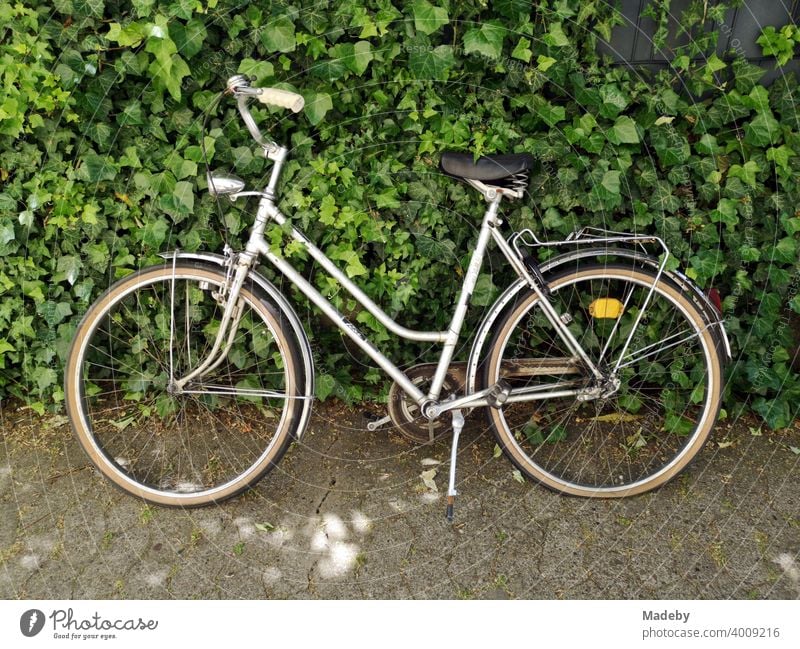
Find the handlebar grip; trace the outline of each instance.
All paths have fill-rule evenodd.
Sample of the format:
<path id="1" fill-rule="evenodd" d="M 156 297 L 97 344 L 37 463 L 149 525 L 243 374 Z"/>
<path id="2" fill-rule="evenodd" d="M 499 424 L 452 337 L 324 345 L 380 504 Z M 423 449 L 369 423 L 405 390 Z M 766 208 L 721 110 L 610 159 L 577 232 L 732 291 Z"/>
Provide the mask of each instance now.
<path id="1" fill-rule="evenodd" d="M 289 109 L 296 113 L 302 110 L 304 106 L 304 98 L 299 94 L 286 90 L 275 88 L 261 88 L 261 91 L 257 98 L 261 103 L 265 104 Z"/>

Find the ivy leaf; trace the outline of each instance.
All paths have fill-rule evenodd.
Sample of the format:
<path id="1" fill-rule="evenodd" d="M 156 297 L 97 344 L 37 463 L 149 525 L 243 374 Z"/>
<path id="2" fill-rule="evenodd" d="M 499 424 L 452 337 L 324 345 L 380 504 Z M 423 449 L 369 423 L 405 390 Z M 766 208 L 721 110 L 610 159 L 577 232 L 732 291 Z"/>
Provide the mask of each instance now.
<path id="1" fill-rule="evenodd" d="M 528 48 L 531 42 L 528 38 L 521 37 L 511 54 L 512 58 L 518 59 L 528 63 L 532 56 L 532 51 Z M 546 58 L 555 63 L 555 59 L 550 59 L 550 57 L 543 57 Z M 549 65 L 546 66 L 542 71 L 546 70 Z M 539 69 L 542 69 L 540 60 Z"/>
<path id="2" fill-rule="evenodd" d="M 334 377 L 329 374 L 321 374 L 316 378 L 315 385 L 315 390 L 317 398 L 324 401 L 332 394 L 336 386 L 336 381 Z"/>
<path id="3" fill-rule="evenodd" d="M 70 285 L 74 285 L 79 275 L 83 265 L 78 257 L 71 255 L 65 255 L 58 258 L 56 269 L 57 271 L 53 278 L 55 282 L 61 281 L 66 279 Z"/>
<path id="4" fill-rule="evenodd" d="M 477 28 L 473 28 L 466 31 L 463 38 L 464 50 L 465 54 L 474 53 L 478 53 L 488 58 L 493 59 L 499 58 L 502 53 L 503 42 L 506 30 L 499 21 L 487 21 Z"/>
<path id="5" fill-rule="evenodd" d="M 487 306 L 492 303 L 497 290 L 496 286 L 493 284 L 491 274 L 480 273 L 476 285 L 471 298 L 471 303 L 477 306 Z"/>
<path id="6" fill-rule="evenodd" d="M 566 112 L 564 106 L 556 106 L 547 102 L 535 104 L 535 113 L 551 128 L 566 118 Z"/>
<path id="7" fill-rule="evenodd" d="M 702 250 L 689 259 L 691 267 L 696 273 L 698 281 L 702 284 L 719 274 L 724 269 L 725 265 L 721 258 L 721 254 L 717 251 L 713 250 Z"/>
<path id="8" fill-rule="evenodd" d="M 557 62 L 554 58 L 548 56 L 542 55 L 537 56 L 537 69 L 543 72 L 547 71 L 549 68 Z"/>
<path id="9" fill-rule="evenodd" d="M 721 149 L 717 142 L 717 137 L 706 132 L 695 145 L 696 150 L 700 153 L 710 155 L 717 153 Z"/>
<path id="10" fill-rule="evenodd" d="M 661 163 L 664 167 L 668 167 L 682 164 L 688 160 L 691 154 L 690 146 L 684 136 L 679 133 L 670 125 L 660 127 L 656 127 L 650 130 L 651 141 Z"/>
<path id="11" fill-rule="evenodd" d="M 723 198 L 719 202 L 717 208 L 712 211 L 709 215 L 710 220 L 715 223 L 719 222 L 724 223 L 729 231 L 733 231 L 734 227 L 739 221 L 737 209 L 737 203 L 733 199 Z"/>
<path id="12" fill-rule="evenodd" d="M 455 59 L 452 46 L 448 45 L 440 45 L 433 49 L 424 48 L 410 53 L 408 66 L 415 78 L 420 79 L 430 79 L 447 80 L 448 73 L 455 63 Z"/>
<path id="13" fill-rule="evenodd" d="M 542 40 L 545 44 L 555 47 L 567 47 L 570 43 L 569 39 L 563 31 L 562 23 L 553 23 L 547 33 L 543 35 Z"/>
<path id="14" fill-rule="evenodd" d="M 40 394 L 50 386 L 56 383 L 58 376 L 56 372 L 53 368 L 40 366 L 35 369 L 32 374 L 32 379 L 38 388 Z"/>
<path id="15" fill-rule="evenodd" d="M 139 23 L 133 22 L 123 27 L 120 23 L 111 23 L 106 38 L 111 41 L 117 43 L 122 47 L 131 47 L 136 46 L 143 41 L 147 33 L 145 26 Z"/>
<path id="16" fill-rule="evenodd" d="M 620 194 L 620 178 L 621 172 L 617 171 L 607 171 L 603 176 L 601 183 L 602 187 L 612 194 Z"/>
<path id="17" fill-rule="evenodd" d="M 194 206 L 194 195 L 192 183 L 184 181 L 176 183 L 173 194 L 186 213 L 192 213 Z"/>
<path id="18" fill-rule="evenodd" d="M 774 250 L 774 259 L 780 263 L 789 264 L 796 263 L 797 259 L 797 243 L 793 237 L 784 237 L 776 243 Z"/>
<path id="19" fill-rule="evenodd" d="M 49 300 L 37 306 L 37 312 L 42 315 L 49 327 L 53 328 L 67 317 L 72 315 L 72 310 L 68 302 L 57 302 Z"/>
<path id="20" fill-rule="evenodd" d="M 776 144 L 780 138 L 781 132 L 779 123 L 772 115 L 771 111 L 767 110 L 758 114 L 750 123 L 745 126 L 745 142 L 752 145 L 759 147 Z"/>
<path id="21" fill-rule="evenodd" d="M 371 51 L 371 44 L 367 41 L 360 41 L 354 44 L 350 43 L 344 43 L 336 46 L 332 51 L 332 55 L 351 71 L 360 76 L 367 69 L 369 62 L 373 60 L 373 55 Z"/>
<path id="22" fill-rule="evenodd" d="M 627 97 L 616 84 L 606 84 L 601 87 L 599 92 L 601 101 L 600 110 L 600 114 L 604 117 L 611 119 L 615 119 L 628 105 L 629 101 Z"/>
<path id="23" fill-rule="evenodd" d="M 435 6 L 426 0 L 416 0 L 412 5 L 412 10 L 416 30 L 427 35 L 433 33 L 443 26 L 449 23 L 448 13 L 446 9 Z"/>
<path id="24" fill-rule="evenodd" d="M 373 55 L 371 51 L 371 44 L 367 41 L 360 41 L 354 44 L 354 53 L 352 66 L 348 66 L 358 75 L 362 75 L 367 68 L 369 64 L 373 59 Z"/>
<path id="25" fill-rule="evenodd" d="M 794 155 L 794 151 L 786 145 L 781 145 L 780 147 L 767 149 L 766 154 L 766 159 L 775 163 L 775 166 L 791 175 L 791 168 L 789 164 L 789 160 L 792 155 Z"/>
<path id="26" fill-rule="evenodd" d="M 166 238 L 166 234 L 168 229 L 168 225 L 166 219 L 162 218 L 156 218 L 148 221 L 143 229 L 141 233 L 142 241 L 145 245 L 153 249 L 158 249 Z"/>
<path id="27" fill-rule="evenodd" d="M 739 178 L 746 184 L 754 188 L 756 187 L 756 175 L 759 169 L 758 165 L 755 161 L 751 160 L 746 162 L 743 166 L 736 164 L 731 166 L 728 172 L 729 177 Z"/>
<path id="28" fill-rule="evenodd" d="M 611 143 L 616 145 L 623 144 L 635 144 L 639 142 L 639 137 L 636 125 L 633 119 L 627 116 L 620 116 L 616 121 L 614 125 L 607 133 L 607 138 Z"/>
<path id="29" fill-rule="evenodd" d="M 295 25 L 287 15 L 281 15 L 260 28 L 259 38 L 261 43 L 268 52 L 291 52 L 295 50 L 296 43 L 295 32 Z"/>
<path id="30" fill-rule="evenodd" d="M 266 79 L 272 78 L 274 74 L 273 64 L 267 61 L 259 61 L 249 58 L 244 58 L 240 63 L 237 72 L 248 76 L 255 77 L 257 82 L 263 83 Z"/>
<path id="31" fill-rule="evenodd" d="M 754 400 L 752 406 L 754 411 L 760 414 L 769 427 L 774 430 L 788 427 L 792 421 L 792 414 L 789 402 L 783 399 L 767 399 L 763 397 L 759 397 Z"/>
<path id="32" fill-rule="evenodd" d="M 732 63 L 733 73 L 733 77 L 736 89 L 740 94 L 747 94 L 754 88 L 756 84 L 767 71 L 757 65 L 753 65 L 743 58 L 738 58 Z"/>
<path id="33" fill-rule="evenodd" d="M 94 183 L 106 180 L 113 180 L 116 176 L 116 166 L 106 157 L 91 153 L 84 155 L 82 163 L 78 171 L 79 178 L 88 182 Z"/>
<path id="34" fill-rule="evenodd" d="M 333 108 L 331 96 L 327 93 L 323 92 L 307 92 L 303 94 L 305 101 L 305 113 L 309 121 L 313 125 L 318 125 L 324 118 L 326 113 Z"/>

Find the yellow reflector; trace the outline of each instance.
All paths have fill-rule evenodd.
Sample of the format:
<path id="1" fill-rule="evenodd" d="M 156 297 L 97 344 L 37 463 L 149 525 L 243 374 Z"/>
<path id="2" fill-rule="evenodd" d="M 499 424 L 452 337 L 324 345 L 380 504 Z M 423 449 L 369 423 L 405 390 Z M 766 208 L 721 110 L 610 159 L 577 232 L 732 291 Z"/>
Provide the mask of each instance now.
<path id="1" fill-rule="evenodd" d="M 600 298 L 593 301 L 589 306 L 589 312 L 593 318 L 609 318 L 614 319 L 618 318 L 622 315 L 624 308 L 623 303 L 614 298 Z"/>

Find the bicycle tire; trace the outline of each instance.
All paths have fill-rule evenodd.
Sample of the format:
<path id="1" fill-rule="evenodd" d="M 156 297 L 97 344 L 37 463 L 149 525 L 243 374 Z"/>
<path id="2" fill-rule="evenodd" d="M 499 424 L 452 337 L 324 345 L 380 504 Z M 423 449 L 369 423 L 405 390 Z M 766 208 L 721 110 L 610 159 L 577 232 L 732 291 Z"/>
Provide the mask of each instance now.
<path id="1" fill-rule="evenodd" d="M 222 502 L 250 488 L 277 464 L 298 432 L 305 380 L 299 344 L 294 333 L 282 322 L 280 313 L 250 281 L 245 282 L 240 295 L 242 318 L 228 355 L 212 373 L 183 395 L 170 394 L 165 385 L 165 363 L 183 375 L 196 364 L 214 337 L 214 325 L 223 307 L 213 293 L 225 283 L 225 272 L 198 262 L 182 261 L 145 268 L 116 282 L 92 304 L 76 330 L 66 363 L 65 398 L 68 416 L 77 439 L 98 470 L 116 486 L 145 501 L 164 506 L 195 507 Z M 166 333 L 165 316 L 170 322 L 166 349 L 163 341 Z"/>
<path id="2" fill-rule="evenodd" d="M 575 397 L 507 404 L 501 409 L 487 408 L 488 419 L 502 450 L 524 474 L 554 491 L 584 497 L 628 497 L 660 487 L 680 473 L 693 460 L 709 436 L 719 411 L 723 384 L 723 360 L 718 340 L 693 298 L 663 276 L 656 282 L 651 301 L 625 355 L 624 378 L 619 391 L 607 399 L 579 402 Z M 573 318 L 568 327 L 595 362 L 606 342 L 597 331 L 609 336 L 609 358 L 620 352 L 611 321 L 600 327 L 600 321 L 615 319 L 593 317 L 588 307 L 601 297 L 615 295 L 623 286 L 630 290 L 629 310 L 618 316 L 620 333 L 633 321 L 657 275 L 652 270 L 625 264 L 596 262 L 564 269 L 547 278 L 554 307 Z M 485 387 L 502 378 L 510 361 L 528 357 L 563 358 L 569 354 L 549 323 L 544 328 L 535 291 L 522 292 L 500 317 L 482 366 L 482 380 Z M 513 379 L 515 390 L 567 380 L 590 385 L 592 378 L 585 373 L 580 377 L 563 374 L 554 377 Z M 655 355 L 642 346 L 658 339 L 686 339 L 685 346 L 656 347 Z M 675 380 L 685 383 L 688 374 L 701 382 L 676 389 Z M 670 318 L 668 323 L 649 320 L 655 313 Z M 670 334 L 677 321 L 678 333 Z M 689 394 L 688 403 L 679 403 Z"/>

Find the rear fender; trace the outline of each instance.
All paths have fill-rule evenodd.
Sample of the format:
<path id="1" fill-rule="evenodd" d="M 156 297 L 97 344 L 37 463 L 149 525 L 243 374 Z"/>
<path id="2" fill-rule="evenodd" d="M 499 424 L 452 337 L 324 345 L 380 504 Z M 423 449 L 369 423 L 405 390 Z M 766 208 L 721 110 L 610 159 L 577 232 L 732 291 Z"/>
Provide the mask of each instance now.
<path id="1" fill-rule="evenodd" d="M 480 325 L 476 334 L 467 364 L 466 387 L 468 394 L 478 390 L 478 367 L 483 357 L 482 351 L 485 343 L 493 332 L 495 323 L 499 321 L 519 293 L 529 288 L 527 282 L 518 278 L 494 303 Z M 721 315 L 709 298 L 690 279 L 680 272 L 665 270 L 662 275 L 683 291 L 691 295 L 710 326 L 712 333 L 723 351 L 728 361 L 732 359 L 731 348 Z M 588 248 L 559 255 L 539 265 L 541 272 L 546 275 L 555 271 L 565 264 L 581 260 L 613 255 L 619 257 L 629 258 L 657 270 L 661 263 L 660 259 L 633 250 Z"/>

